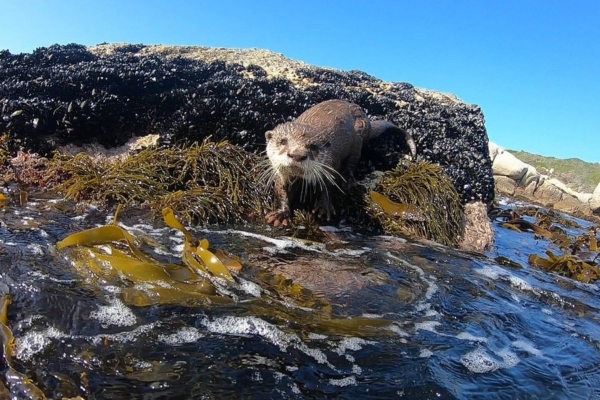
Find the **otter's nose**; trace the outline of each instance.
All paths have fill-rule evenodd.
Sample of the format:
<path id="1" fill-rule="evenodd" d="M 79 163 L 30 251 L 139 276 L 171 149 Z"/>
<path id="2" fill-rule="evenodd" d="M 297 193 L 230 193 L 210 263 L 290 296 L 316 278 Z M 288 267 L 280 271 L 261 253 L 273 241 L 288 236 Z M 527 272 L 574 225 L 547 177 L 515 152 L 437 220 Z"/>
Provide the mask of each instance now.
<path id="1" fill-rule="evenodd" d="M 293 152 L 288 152 L 288 157 L 289 157 L 295 161 L 297 162 L 301 162 L 307 159 L 308 157 L 309 156 L 305 153 Z"/>

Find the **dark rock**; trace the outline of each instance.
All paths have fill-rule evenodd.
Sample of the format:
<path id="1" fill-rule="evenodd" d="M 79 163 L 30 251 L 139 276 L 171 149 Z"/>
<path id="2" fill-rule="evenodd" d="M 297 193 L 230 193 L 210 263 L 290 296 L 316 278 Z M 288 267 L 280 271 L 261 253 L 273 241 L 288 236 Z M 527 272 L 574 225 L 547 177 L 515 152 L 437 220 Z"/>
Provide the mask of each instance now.
<path id="1" fill-rule="evenodd" d="M 92 48 L 71 44 L 37 49 L 31 54 L 12 54 L 7 51 L 0 51 L 0 132 L 10 133 L 12 146 L 46 154 L 61 144 L 97 142 L 108 147 L 123 145 L 131 136 L 158 133 L 164 142 L 200 140 L 210 135 L 216 140 L 226 139 L 249 150 L 263 150 L 265 131 L 296 116 L 314 104 L 328 99 L 339 98 L 359 104 L 374 118 L 385 118 L 408 130 L 414 137 L 420 158 L 442 165 L 452 178 L 464 202 L 479 200 L 489 204 L 495 193 L 483 116 L 479 106 L 465 104 L 453 96 L 419 89 L 405 83 L 387 83 L 360 71 L 341 71 L 314 67 L 286 59 L 273 53 L 257 50 L 239 50 L 131 45 L 99 46 Z M 373 140 L 365 150 L 358 176 L 372 170 L 386 170 L 394 167 L 407 150 L 402 137 L 389 134 Z M 275 73 L 271 72 L 270 57 L 279 58 L 285 64 Z M 208 55 L 203 58 L 188 56 L 194 51 Z"/>

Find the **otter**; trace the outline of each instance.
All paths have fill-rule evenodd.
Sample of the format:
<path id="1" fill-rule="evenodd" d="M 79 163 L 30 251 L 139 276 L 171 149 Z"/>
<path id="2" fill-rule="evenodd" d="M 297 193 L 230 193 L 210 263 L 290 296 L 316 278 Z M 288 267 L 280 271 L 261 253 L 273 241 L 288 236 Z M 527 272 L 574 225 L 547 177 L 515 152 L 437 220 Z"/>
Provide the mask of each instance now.
<path id="1" fill-rule="evenodd" d="M 279 208 L 266 216 L 266 222 L 276 227 L 280 225 L 285 226 L 289 224 L 294 205 L 300 200 L 313 199 L 313 212 L 319 218 L 329 220 L 335 213 L 330 194 L 334 190 L 342 190 L 356 184 L 353 173 L 360 159 L 362 147 L 365 143 L 389 129 L 395 130 L 404 136 L 413 158 L 416 156 L 416 147 L 413 139 L 407 132 L 390 122 L 381 120 L 371 122 L 360 106 L 346 101 L 338 100 L 329 100 L 320 103 L 302 113 L 296 120 L 282 124 L 265 133 L 266 143 L 266 151 L 270 165 L 266 172 L 268 183 L 275 183 L 275 193 L 279 203 Z M 300 190 L 300 199 L 295 199 L 298 189 Z"/>

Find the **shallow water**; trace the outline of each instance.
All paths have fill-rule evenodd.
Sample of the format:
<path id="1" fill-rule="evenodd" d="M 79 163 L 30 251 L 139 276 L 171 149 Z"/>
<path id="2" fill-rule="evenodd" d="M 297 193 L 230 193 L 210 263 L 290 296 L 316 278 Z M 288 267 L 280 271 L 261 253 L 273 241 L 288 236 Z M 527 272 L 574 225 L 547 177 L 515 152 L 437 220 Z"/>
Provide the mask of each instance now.
<path id="1" fill-rule="evenodd" d="M 58 201 L 38 201 L 22 207 L 7 206 L 0 218 L 0 278 L 9 286 L 13 299 L 8 311 L 8 324 L 16 338 L 14 368 L 29 377 L 50 398 L 81 396 L 94 399 L 286 398 L 533 399 L 600 399 L 600 340 L 598 284 L 582 284 L 528 267 L 527 258 L 532 253 L 543 255 L 550 242 L 496 226 L 497 246 L 484 256 L 387 237 L 363 237 L 344 230 L 331 233 L 344 243 L 331 248 L 297 240 L 269 237 L 248 228 L 192 230 L 196 236 L 208 238 L 212 245 L 240 256 L 245 268 L 234 287 L 224 288 L 222 294 L 237 302 L 221 306 L 164 305 L 144 307 L 127 306 L 120 296 L 125 283 L 103 281 L 98 284 L 75 270 L 70 260 L 56 250 L 55 243 L 71 233 L 111 222 L 111 212 L 93 209 L 75 211 L 71 205 Z M 318 312 L 301 308 L 264 286 L 259 278 L 262 269 L 289 275 L 332 305 L 332 317 L 392 320 L 392 325 L 348 335 L 309 319 Z M 179 260 L 183 239 L 179 233 L 144 216 L 124 211 L 120 223 L 131 232 L 158 241 L 154 256 L 172 263 Z M 26 398 L 5 372 L 0 379 L 17 398 Z M 502 255 L 522 265 L 522 270 L 500 265 L 492 259 Z M 256 304 L 260 298 L 263 306 L 277 308 L 281 312 L 270 314 Z"/>

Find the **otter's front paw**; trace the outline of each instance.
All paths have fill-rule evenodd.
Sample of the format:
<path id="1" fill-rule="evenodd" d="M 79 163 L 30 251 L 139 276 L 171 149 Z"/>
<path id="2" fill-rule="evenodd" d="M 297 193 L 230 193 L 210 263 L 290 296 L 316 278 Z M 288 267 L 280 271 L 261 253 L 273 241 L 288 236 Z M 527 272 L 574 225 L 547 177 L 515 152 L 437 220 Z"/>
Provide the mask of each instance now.
<path id="1" fill-rule="evenodd" d="M 290 212 L 287 210 L 278 210 L 270 213 L 266 216 L 266 220 L 267 224 L 272 225 L 275 227 L 282 226 L 288 226 L 290 223 Z"/>
<path id="2" fill-rule="evenodd" d="M 315 205 L 312 213 L 322 220 L 329 221 L 332 216 L 336 214 L 335 210 L 329 198 L 327 197 L 322 197 Z"/>

